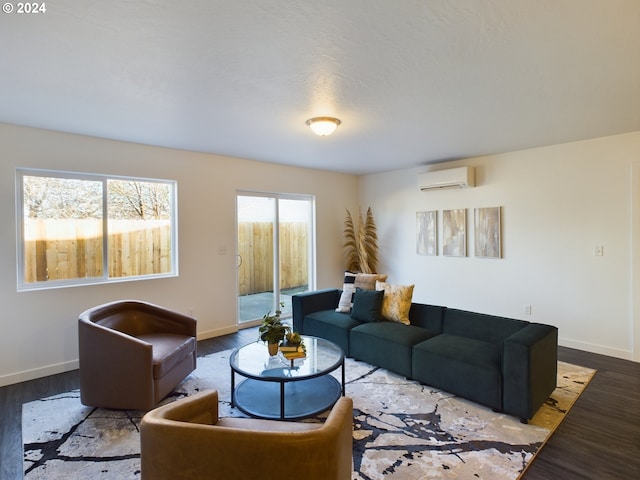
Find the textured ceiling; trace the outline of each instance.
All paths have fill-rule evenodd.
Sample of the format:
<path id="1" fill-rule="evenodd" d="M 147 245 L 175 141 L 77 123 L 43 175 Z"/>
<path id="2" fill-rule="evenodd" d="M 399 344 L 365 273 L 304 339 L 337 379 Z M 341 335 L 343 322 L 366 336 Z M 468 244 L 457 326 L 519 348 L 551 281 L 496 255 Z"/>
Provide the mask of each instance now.
<path id="1" fill-rule="evenodd" d="M 247 0 L 137 1 L 59 0 L 46 3 L 46 14 L 0 14 L 0 122 L 17 124 L 128 141 L 357 174 L 403 168 L 457 158 L 496 153 L 640 130 L 640 0 L 627 0 Z M 304 121 L 319 114 L 339 117 L 343 123 L 331 137 L 317 137 L 310 132 Z"/>

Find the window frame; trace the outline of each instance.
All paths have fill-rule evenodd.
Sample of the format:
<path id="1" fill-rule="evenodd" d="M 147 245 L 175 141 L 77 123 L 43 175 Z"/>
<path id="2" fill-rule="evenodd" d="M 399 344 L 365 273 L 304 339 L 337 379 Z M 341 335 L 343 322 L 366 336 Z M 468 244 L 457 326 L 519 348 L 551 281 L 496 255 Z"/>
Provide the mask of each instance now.
<path id="1" fill-rule="evenodd" d="M 178 277 L 178 190 L 177 181 L 173 180 L 143 177 L 123 176 L 29 168 L 16 168 L 16 244 L 17 292 L 102 284 L 149 280 L 159 278 Z M 101 276 L 34 282 L 26 282 L 25 259 L 24 176 L 35 176 L 75 180 L 99 182 L 103 183 L 102 196 L 102 253 L 103 271 Z M 107 185 L 110 180 L 158 183 L 167 184 L 170 190 L 170 233 L 171 249 L 170 268 L 169 272 L 113 277 L 109 277 L 109 251 L 108 247 L 109 237 L 108 194 Z"/>

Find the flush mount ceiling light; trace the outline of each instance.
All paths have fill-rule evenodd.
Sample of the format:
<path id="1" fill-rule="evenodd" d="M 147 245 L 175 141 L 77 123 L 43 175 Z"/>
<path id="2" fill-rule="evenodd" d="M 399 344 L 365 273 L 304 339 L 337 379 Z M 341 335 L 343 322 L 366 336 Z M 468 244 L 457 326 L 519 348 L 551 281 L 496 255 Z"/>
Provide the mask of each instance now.
<path id="1" fill-rule="evenodd" d="M 321 136 L 327 136 L 333 133 L 341 122 L 339 119 L 332 117 L 315 117 L 306 121 L 306 123 L 315 134 Z"/>

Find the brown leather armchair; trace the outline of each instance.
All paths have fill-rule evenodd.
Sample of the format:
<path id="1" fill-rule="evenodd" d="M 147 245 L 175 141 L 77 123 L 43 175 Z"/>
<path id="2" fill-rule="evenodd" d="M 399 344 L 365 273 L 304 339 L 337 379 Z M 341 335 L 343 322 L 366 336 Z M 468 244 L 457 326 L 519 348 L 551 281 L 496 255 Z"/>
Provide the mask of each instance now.
<path id="1" fill-rule="evenodd" d="M 302 478 L 306 480 L 349 480 L 353 469 L 352 456 L 353 404 L 350 397 L 341 397 L 334 406 L 323 424 L 298 422 L 287 422 L 246 418 L 218 418 L 218 393 L 214 389 L 196 394 L 160 407 L 147 413 L 141 421 L 141 476 L 143 480 L 210 479 L 214 478 L 240 480 L 246 479 L 279 480 L 290 478 Z"/>
<path id="2" fill-rule="evenodd" d="M 150 303 L 133 300 L 121 300 L 94 307 L 83 312 L 79 317 L 79 353 L 81 401 L 84 405 L 115 409 L 149 410 L 174 389 L 196 366 L 196 319 Z"/>

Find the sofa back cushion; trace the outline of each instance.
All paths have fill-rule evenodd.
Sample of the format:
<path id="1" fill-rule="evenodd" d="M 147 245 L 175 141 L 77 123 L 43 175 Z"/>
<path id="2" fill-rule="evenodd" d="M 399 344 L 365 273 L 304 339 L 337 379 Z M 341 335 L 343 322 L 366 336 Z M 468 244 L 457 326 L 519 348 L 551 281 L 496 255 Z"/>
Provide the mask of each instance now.
<path id="1" fill-rule="evenodd" d="M 444 313 L 442 328 L 442 333 L 472 338 L 496 344 L 500 344 L 506 338 L 528 325 L 526 321 L 460 310 L 447 308 Z"/>
<path id="2" fill-rule="evenodd" d="M 443 315 L 446 308 L 442 306 L 437 306 L 424 304 L 412 303 L 409 313 L 410 324 L 427 329 L 437 334 L 442 333 L 442 325 Z"/>

